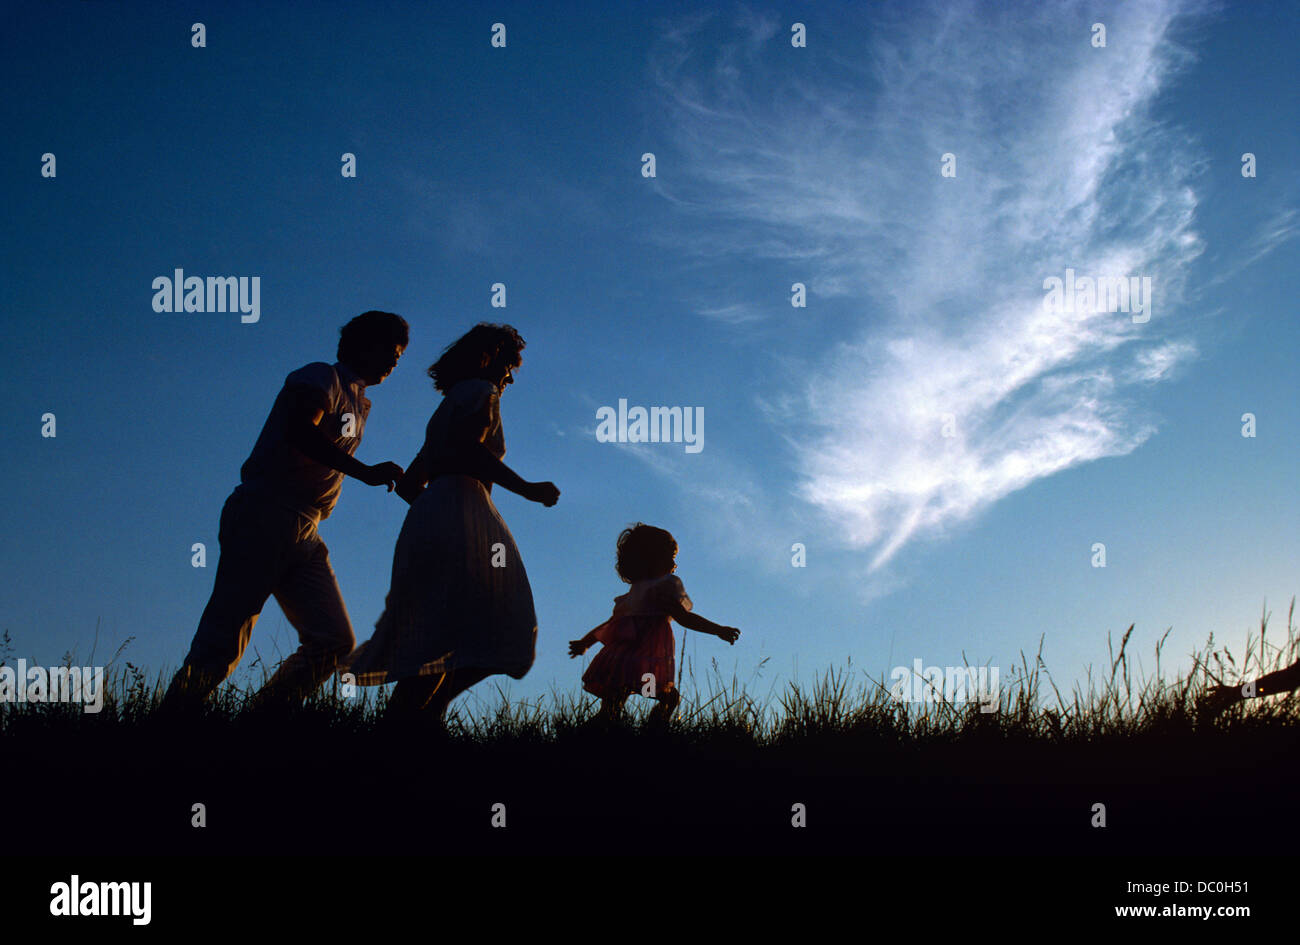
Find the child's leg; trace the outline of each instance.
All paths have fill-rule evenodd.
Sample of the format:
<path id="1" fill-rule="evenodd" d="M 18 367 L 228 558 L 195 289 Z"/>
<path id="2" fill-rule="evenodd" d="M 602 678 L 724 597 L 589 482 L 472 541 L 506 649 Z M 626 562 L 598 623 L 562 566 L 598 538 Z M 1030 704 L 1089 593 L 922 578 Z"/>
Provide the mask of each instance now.
<path id="1" fill-rule="evenodd" d="M 649 720 L 657 724 L 670 721 L 680 701 L 680 696 L 675 687 L 670 687 L 660 691 L 656 696 L 657 705 L 651 711 Z"/>
<path id="2" fill-rule="evenodd" d="M 598 718 L 605 721 L 611 721 L 622 715 L 624 706 L 626 700 L 626 696 L 616 697 L 610 696 L 606 696 L 601 698 L 601 707 L 598 714 Z"/>

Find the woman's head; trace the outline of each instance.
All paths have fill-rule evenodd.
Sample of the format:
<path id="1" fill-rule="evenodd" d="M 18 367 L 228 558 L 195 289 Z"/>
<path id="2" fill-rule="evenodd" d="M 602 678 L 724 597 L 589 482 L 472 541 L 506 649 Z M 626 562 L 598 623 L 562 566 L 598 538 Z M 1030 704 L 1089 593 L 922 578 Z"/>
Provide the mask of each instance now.
<path id="1" fill-rule="evenodd" d="M 675 570 L 675 559 L 678 549 L 677 542 L 668 531 L 642 523 L 637 523 L 621 532 L 617 541 L 616 570 L 623 581 L 630 584 L 637 581 L 660 577 Z"/>
<path id="2" fill-rule="evenodd" d="M 512 382 L 512 372 L 521 362 L 521 353 L 526 343 L 512 326 L 502 324 L 480 323 L 446 348 L 440 357 L 427 371 L 437 390 L 445 394 L 458 383 L 466 379 L 479 378 L 490 380 L 500 388 Z"/>

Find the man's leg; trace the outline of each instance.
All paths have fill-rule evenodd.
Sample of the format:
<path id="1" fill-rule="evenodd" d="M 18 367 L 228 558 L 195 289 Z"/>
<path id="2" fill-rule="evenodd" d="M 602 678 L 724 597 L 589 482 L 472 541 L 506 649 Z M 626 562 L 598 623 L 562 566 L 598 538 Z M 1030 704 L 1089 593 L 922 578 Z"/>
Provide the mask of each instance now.
<path id="1" fill-rule="evenodd" d="M 233 498 L 223 507 L 219 532 L 220 552 L 213 590 L 183 664 L 171 682 L 161 707 L 167 710 L 200 705 L 237 666 L 248 643 L 261 610 L 272 593 L 287 537 L 274 523 L 258 515 L 257 508 L 243 498 Z"/>
<path id="2" fill-rule="evenodd" d="M 300 647 L 284 661 L 274 675 L 257 695 L 257 701 L 266 704 L 298 704 L 334 672 L 339 660 L 355 648 L 355 636 L 324 544 L 315 535 L 313 527 L 311 540 L 300 542 L 295 551 L 295 561 L 285 572 L 274 593 L 287 618 L 297 631 L 300 639 Z"/>

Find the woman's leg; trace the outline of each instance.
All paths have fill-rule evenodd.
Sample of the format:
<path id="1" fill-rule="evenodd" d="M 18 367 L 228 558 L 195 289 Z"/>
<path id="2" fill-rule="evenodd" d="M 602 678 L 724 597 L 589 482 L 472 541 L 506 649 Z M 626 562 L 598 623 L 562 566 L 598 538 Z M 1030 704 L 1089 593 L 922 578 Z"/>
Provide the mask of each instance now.
<path id="1" fill-rule="evenodd" d="M 397 683 L 388 699 L 386 713 L 395 716 L 413 716 L 426 706 L 434 694 L 439 688 L 446 674 L 403 678 Z"/>
<path id="2" fill-rule="evenodd" d="M 451 701 L 468 689 L 491 674 L 487 671 L 471 668 L 456 670 L 452 670 L 440 677 L 440 685 L 436 687 L 425 708 L 439 719 L 443 719 Z"/>

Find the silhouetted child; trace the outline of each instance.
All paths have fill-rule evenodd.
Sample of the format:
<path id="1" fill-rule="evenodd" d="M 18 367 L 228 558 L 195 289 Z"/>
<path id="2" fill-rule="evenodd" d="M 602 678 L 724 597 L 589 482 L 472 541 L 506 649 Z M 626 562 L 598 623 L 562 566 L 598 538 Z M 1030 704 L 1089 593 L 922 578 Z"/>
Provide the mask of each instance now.
<path id="1" fill-rule="evenodd" d="M 650 714 L 653 722 L 668 722 L 680 698 L 675 686 L 674 639 L 669 618 L 689 629 L 715 635 L 733 644 L 741 632 L 736 628 L 718 625 L 691 612 L 692 604 L 679 578 L 674 575 L 677 543 L 668 531 L 641 523 L 623 530 L 617 541 L 616 569 L 622 580 L 630 585 L 628 592 L 616 598 L 612 616 L 580 639 L 570 642 L 570 657 L 582 655 L 595 641 L 604 644 L 582 677 L 583 688 L 601 699 L 600 720 L 607 723 L 620 713 L 628 695 L 649 690 L 658 703 Z"/>

